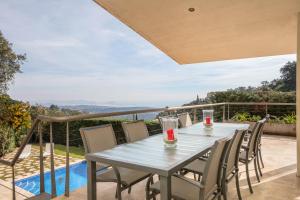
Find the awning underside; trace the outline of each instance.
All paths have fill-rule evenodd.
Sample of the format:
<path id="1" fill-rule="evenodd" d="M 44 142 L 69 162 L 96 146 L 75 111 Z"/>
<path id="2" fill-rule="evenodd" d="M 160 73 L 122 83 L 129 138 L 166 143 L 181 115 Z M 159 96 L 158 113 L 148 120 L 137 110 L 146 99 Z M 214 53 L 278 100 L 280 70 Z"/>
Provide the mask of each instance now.
<path id="1" fill-rule="evenodd" d="M 101 6 L 113 15 L 180 64 L 197 63 L 202 62 L 233 59 L 296 53 L 297 14 L 300 10 L 300 0 L 209 0 L 151 0 L 147 1 L 139 0 L 94 0 Z"/>

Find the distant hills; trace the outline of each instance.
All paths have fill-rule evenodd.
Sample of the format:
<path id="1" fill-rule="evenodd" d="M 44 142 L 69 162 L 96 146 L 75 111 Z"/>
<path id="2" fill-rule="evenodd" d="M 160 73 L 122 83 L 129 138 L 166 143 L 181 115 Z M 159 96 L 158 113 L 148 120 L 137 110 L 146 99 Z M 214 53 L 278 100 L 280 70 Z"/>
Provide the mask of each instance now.
<path id="1" fill-rule="evenodd" d="M 67 105 L 63 106 L 58 106 L 61 108 L 69 109 L 87 113 L 98 113 L 117 112 L 128 111 L 146 109 L 151 109 L 151 107 L 126 107 L 108 106 L 89 105 Z M 158 113 L 156 112 L 152 113 L 146 113 L 138 114 L 138 119 L 150 120 L 155 118 Z M 127 115 L 125 116 L 115 117 L 118 118 L 131 119 L 134 117 L 131 115 Z"/>

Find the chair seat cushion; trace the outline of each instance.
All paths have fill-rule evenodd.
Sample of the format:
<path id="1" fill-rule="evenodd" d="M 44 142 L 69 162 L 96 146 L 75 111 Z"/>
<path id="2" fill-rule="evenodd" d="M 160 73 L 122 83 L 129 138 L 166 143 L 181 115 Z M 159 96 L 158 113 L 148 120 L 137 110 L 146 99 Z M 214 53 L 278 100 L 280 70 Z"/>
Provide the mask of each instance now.
<path id="1" fill-rule="evenodd" d="M 203 174 L 204 172 L 205 167 L 206 163 L 206 161 L 205 160 L 197 159 L 193 161 L 190 164 L 186 165 L 183 169 L 187 170 L 188 171 L 200 174 Z"/>
<path id="2" fill-rule="evenodd" d="M 145 172 L 134 170 L 126 168 L 118 167 L 121 179 L 121 183 L 124 185 L 130 185 L 149 176 L 150 174 Z M 117 179 L 114 171 L 111 167 L 103 172 L 101 172 L 97 173 L 97 181 L 100 182 L 117 182 Z"/>
<path id="3" fill-rule="evenodd" d="M 173 176 L 172 175 L 171 184 L 172 196 L 175 197 L 182 199 L 191 200 L 199 200 L 200 198 L 200 186 L 199 182 L 193 180 L 189 180 L 195 183 L 195 185 L 181 179 L 177 177 Z M 157 182 L 150 186 L 150 190 L 159 191 L 160 191 L 160 181 Z"/>

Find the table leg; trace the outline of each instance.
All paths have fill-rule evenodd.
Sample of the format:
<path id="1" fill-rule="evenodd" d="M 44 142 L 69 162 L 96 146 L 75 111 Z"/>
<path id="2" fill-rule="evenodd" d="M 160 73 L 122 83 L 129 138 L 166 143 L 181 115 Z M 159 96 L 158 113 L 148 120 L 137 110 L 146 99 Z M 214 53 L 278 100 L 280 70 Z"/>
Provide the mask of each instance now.
<path id="1" fill-rule="evenodd" d="M 160 188 L 161 200 L 171 200 L 171 176 L 160 176 Z"/>
<path id="2" fill-rule="evenodd" d="M 97 195 L 96 180 L 96 162 L 92 161 L 87 161 L 87 173 L 88 179 L 87 192 L 88 200 L 95 200 L 97 199 Z"/>

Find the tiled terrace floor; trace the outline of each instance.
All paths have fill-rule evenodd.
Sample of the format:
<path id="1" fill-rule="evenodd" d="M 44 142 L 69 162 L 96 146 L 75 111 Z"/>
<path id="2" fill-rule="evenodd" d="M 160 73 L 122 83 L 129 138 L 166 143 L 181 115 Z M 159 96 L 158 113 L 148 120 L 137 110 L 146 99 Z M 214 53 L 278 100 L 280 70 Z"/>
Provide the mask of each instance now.
<path id="1" fill-rule="evenodd" d="M 245 179 L 245 174 L 243 165 L 241 168 L 241 183 L 243 199 L 256 200 L 287 200 L 300 199 L 300 178 L 297 178 L 295 174 L 296 170 L 296 142 L 294 138 L 278 137 L 272 136 L 265 136 L 263 139 L 263 156 L 265 164 L 265 168 L 263 170 L 264 175 L 260 183 L 257 183 L 254 172 L 251 171 L 254 194 L 250 194 Z M 114 200 L 115 188 L 115 184 L 107 183 L 97 183 L 98 193 L 98 199 L 105 200 Z M 140 200 L 145 199 L 145 182 L 141 182 L 133 188 L 130 196 L 125 190 L 122 194 L 123 200 Z M 82 188 L 73 192 L 69 198 L 63 197 L 58 197 L 57 200 L 65 199 L 82 200 L 87 198 L 86 192 L 86 188 Z M 229 191 L 229 199 L 237 199 L 234 180 L 232 182 Z"/>

